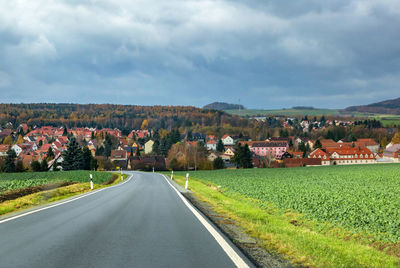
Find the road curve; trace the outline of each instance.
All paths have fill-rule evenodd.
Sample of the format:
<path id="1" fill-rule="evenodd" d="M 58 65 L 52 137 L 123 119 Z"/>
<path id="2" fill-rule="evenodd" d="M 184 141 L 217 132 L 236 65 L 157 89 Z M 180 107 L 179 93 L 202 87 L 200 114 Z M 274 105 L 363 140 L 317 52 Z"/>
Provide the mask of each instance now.
<path id="1" fill-rule="evenodd" d="M 67 203 L 14 219 L 6 222 L 0 222 L 0 267 L 189 267 L 235 267 L 235 264 L 216 240 L 187 206 L 163 176 L 151 173 L 130 172 L 133 176 L 129 182 Z M 231 242 L 224 238 L 245 263 L 251 267 L 252 265 Z"/>

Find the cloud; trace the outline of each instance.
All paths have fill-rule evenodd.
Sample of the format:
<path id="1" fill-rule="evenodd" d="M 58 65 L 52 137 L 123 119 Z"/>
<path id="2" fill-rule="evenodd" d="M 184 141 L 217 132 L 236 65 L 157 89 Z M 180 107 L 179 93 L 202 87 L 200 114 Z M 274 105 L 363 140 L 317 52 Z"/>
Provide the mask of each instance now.
<path id="1" fill-rule="evenodd" d="M 398 30 L 400 3 L 393 0 L 341 0 L 326 2 L 311 0 L 301 0 L 293 2 L 243 0 L 233 1 L 208 0 L 170 1 L 149 0 L 89 1 L 20 0 L 0 2 L 0 68 L 8 75 L 0 75 L 0 89 L 4 101 L 21 102 L 111 102 L 127 104 L 180 104 L 201 106 L 215 100 L 236 102 L 239 98 L 247 107 L 268 108 L 279 108 L 302 104 L 323 107 L 342 107 L 398 97 L 400 57 L 399 53 L 400 41 Z"/>

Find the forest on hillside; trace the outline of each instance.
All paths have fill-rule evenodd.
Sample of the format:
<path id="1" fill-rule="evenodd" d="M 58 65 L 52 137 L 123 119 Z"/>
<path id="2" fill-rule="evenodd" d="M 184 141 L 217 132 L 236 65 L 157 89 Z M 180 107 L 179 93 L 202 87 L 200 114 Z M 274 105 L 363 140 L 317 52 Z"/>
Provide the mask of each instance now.
<path id="1" fill-rule="evenodd" d="M 138 129 L 142 127 L 143 120 L 147 120 L 147 127 L 156 129 L 160 128 L 167 129 L 197 126 L 205 127 L 210 126 L 220 126 L 229 125 L 235 127 L 246 127 L 248 124 L 248 120 L 235 116 L 227 114 L 221 111 L 200 109 L 192 106 L 147 106 L 125 105 L 103 104 L 63 104 L 42 103 L 38 104 L 0 104 L 0 125 L 3 126 L 10 122 L 14 125 L 26 123 L 30 126 L 65 126 L 70 128 L 75 127 L 117 128 Z"/>

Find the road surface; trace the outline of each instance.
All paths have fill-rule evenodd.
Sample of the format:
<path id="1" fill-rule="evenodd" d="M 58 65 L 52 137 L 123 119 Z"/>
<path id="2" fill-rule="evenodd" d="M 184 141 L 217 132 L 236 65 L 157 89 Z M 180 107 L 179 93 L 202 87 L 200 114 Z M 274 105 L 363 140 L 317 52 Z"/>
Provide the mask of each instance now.
<path id="1" fill-rule="evenodd" d="M 252 265 L 230 241 L 218 241 L 193 212 L 176 191 L 161 174 L 131 172 L 132 178 L 122 185 L 106 189 L 79 199 L 6 221 L 0 219 L 0 267 L 175 267 L 230 267 Z M 217 230 L 217 236 L 221 235 Z"/>

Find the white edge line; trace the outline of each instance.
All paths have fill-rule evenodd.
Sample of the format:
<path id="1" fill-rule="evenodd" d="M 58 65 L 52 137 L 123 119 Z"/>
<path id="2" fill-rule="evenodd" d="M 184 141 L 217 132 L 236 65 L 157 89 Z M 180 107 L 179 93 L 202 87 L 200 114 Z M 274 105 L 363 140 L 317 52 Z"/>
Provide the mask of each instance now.
<path id="1" fill-rule="evenodd" d="M 172 187 L 183 202 L 196 217 L 203 225 L 207 230 L 219 244 L 221 247 L 233 262 L 236 266 L 242 268 L 249 267 L 245 262 L 228 243 L 206 219 L 194 208 L 192 204 L 189 203 L 183 196 L 169 181 L 166 177 L 166 175 L 162 175 L 171 187 Z"/>
<path id="2" fill-rule="evenodd" d="M 81 195 L 75 198 L 71 199 L 58 203 L 48 206 L 35 210 L 24 213 L 9 218 L 3 219 L 5 220 L 0 220 L 0 224 L 10 221 L 32 214 L 45 210 L 55 207 L 72 202 L 82 198 L 87 197 L 91 195 L 95 194 L 104 190 L 105 190 L 120 186 L 130 181 L 133 176 L 133 174 L 131 174 L 130 177 L 123 182 L 113 186 L 102 188 L 86 194 Z"/>

